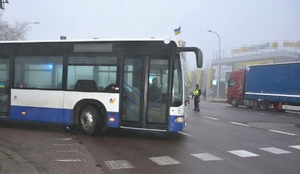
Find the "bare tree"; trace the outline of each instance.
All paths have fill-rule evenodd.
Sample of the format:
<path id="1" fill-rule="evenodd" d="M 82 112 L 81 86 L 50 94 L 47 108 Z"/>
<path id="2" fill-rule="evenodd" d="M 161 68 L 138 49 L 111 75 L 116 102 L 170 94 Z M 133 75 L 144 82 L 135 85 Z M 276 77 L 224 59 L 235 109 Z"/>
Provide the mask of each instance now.
<path id="1" fill-rule="evenodd" d="M 25 35 L 26 37 L 27 32 L 30 28 L 28 26 L 29 23 L 27 22 L 20 22 L 16 21 L 14 26 L 11 25 L 7 22 L 2 20 L 2 15 L 0 12 L 0 40 L 25 40 Z"/>

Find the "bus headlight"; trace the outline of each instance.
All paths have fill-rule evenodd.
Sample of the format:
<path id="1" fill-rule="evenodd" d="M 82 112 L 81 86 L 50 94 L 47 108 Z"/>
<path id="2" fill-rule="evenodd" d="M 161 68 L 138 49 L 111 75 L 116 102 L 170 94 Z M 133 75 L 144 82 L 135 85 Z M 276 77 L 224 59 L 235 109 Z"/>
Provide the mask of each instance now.
<path id="1" fill-rule="evenodd" d="M 177 117 L 174 121 L 174 123 L 179 123 L 177 122 L 182 123 L 184 122 L 184 117 Z"/>

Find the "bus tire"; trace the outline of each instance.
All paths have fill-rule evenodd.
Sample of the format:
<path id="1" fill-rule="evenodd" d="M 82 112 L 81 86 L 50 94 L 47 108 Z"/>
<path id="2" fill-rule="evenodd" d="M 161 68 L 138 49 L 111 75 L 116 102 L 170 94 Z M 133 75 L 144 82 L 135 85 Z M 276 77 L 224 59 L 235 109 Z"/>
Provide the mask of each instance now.
<path id="1" fill-rule="evenodd" d="M 263 110 L 268 110 L 269 108 L 269 103 L 265 101 L 260 101 L 259 104 L 259 108 Z"/>
<path id="2" fill-rule="evenodd" d="M 93 107 L 89 105 L 83 107 L 80 112 L 79 121 L 82 132 L 88 135 L 91 135 L 97 132 L 97 131 L 100 127 L 100 115 L 98 110 Z"/>
<path id="3" fill-rule="evenodd" d="M 233 97 L 235 98 L 232 98 L 230 102 L 233 107 L 238 107 L 238 102 L 237 98 Z"/>

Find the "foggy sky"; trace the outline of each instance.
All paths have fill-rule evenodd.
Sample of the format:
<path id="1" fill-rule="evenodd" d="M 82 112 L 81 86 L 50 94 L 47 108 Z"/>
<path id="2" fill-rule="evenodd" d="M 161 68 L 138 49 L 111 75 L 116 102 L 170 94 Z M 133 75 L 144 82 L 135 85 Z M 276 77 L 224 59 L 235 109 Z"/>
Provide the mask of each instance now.
<path id="1" fill-rule="evenodd" d="M 212 59 L 214 51 L 218 50 L 219 41 L 217 35 L 206 31 L 211 30 L 217 32 L 221 39 L 221 50 L 224 49 L 227 56 L 231 56 L 231 49 L 243 46 L 256 45 L 276 40 L 281 44 L 283 40 L 300 41 L 300 0 L 294 0 L 222 0 L 116 0 L 91 0 L 87 1 L 79 0 L 9 0 L 9 4 L 5 4 L 5 9 L 3 12 L 3 19 L 13 25 L 15 21 L 24 22 L 41 22 L 37 25 L 30 25 L 27 34 L 27 40 L 50 40 L 59 39 L 60 36 L 67 36 L 67 39 L 86 39 L 99 38 L 103 39 L 132 38 L 147 38 L 154 37 L 159 38 L 170 37 L 178 37 L 186 41 L 187 46 L 194 46 L 198 47 L 202 50 L 205 62 Z M 177 36 L 174 35 L 174 29 L 179 27 L 181 25 L 181 34 Z"/>

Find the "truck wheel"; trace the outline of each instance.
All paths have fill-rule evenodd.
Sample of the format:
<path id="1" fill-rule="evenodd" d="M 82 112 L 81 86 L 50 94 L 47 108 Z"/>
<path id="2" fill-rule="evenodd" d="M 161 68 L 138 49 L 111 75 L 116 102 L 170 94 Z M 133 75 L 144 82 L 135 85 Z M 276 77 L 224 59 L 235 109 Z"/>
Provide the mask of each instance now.
<path id="1" fill-rule="evenodd" d="M 234 107 L 238 107 L 238 102 L 237 98 L 232 98 L 230 103 L 232 103 L 230 104 Z"/>
<path id="2" fill-rule="evenodd" d="M 95 133 L 98 129 L 100 126 L 100 115 L 98 111 L 93 107 L 89 105 L 84 107 L 81 110 L 79 119 L 81 130 L 82 128 L 83 133 L 88 134 L 86 135 L 91 135 Z"/>
<path id="3" fill-rule="evenodd" d="M 260 109 L 264 110 L 268 110 L 269 108 L 269 103 L 265 101 L 260 101 L 259 104 Z"/>

